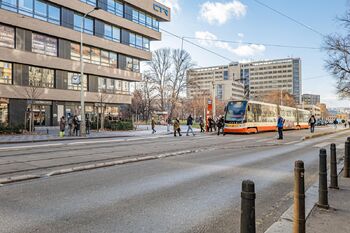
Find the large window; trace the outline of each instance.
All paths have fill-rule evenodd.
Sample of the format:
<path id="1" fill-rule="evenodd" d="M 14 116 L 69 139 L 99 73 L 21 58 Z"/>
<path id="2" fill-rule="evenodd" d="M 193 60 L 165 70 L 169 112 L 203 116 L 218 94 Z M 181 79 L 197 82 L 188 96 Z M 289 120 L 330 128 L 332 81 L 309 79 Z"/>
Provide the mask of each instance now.
<path id="1" fill-rule="evenodd" d="M 50 37 L 34 33 L 32 35 L 32 51 L 38 53 L 53 56 L 57 56 L 57 39 Z"/>
<path id="2" fill-rule="evenodd" d="M 118 94 L 130 94 L 130 84 L 128 81 L 124 81 L 107 78 L 102 77 L 98 77 L 98 91 L 103 93 Z"/>
<path id="3" fill-rule="evenodd" d="M 16 12 L 21 14 L 39 19 L 45 21 L 59 25 L 60 25 L 60 8 L 52 4 L 47 3 L 46 1 L 36 0 L 3 0 L 1 1 L 0 2 L 0 7 L 4 9 Z"/>
<path id="4" fill-rule="evenodd" d="M 93 35 L 93 19 L 89 18 L 85 18 L 84 22 L 83 23 L 83 32 Z M 74 30 L 81 31 L 81 25 L 83 17 L 81 14 L 75 13 L 74 16 Z"/>
<path id="5" fill-rule="evenodd" d="M 0 61 L 0 83 L 3 84 L 12 84 L 12 65 L 11 63 L 3 62 Z"/>
<path id="6" fill-rule="evenodd" d="M 118 61 L 116 53 L 107 51 L 92 47 L 87 46 L 83 46 L 83 56 L 84 62 L 89 63 L 116 68 L 117 68 L 117 61 Z M 80 61 L 80 45 L 75 43 L 71 43 L 71 59 L 73 60 Z"/>
<path id="7" fill-rule="evenodd" d="M 54 70 L 42 68 L 37 67 L 29 66 L 29 85 L 31 86 L 44 87 L 53 88 L 54 86 Z"/>
<path id="8" fill-rule="evenodd" d="M 123 17 L 124 7 L 122 3 L 116 0 L 107 0 L 107 11 L 121 17 Z"/>
<path id="9" fill-rule="evenodd" d="M 85 3 L 89 4 L 93 6 L 96 6 L 96 0 L 79 0 Z"/>
<path id="10" fill-rule="evenodd" d="M 113 25 L 105 24 L 104 33 L 104 38 L 106 38 L 106 39 L 118 42 L 120 42 L 120 28 L 112 26 Z"/>
<path id="11" fill-rule="evenodd" d="M 73 73 L 69 72 L 68 75 L 68 89 L 71 90 L 81 90 L 80 76 L 81 75 L 77 73 Z M 84 90 L 87 91 L 87 75 L 84 75 L 83 81 L 84 85 Z"/>
<path id="12" fill-rule="evenodd" d="M 0 46 L 4 47 L 13 48 L 15 47 L 14 38 L 14 28 L 6 26 L 0 24 Z"/>
<path id="13" fill-rule="evenodd" d="M 140 61 L 137 59 L 129 57 L 126 57 L 126 70 L 136 72 L 140 72 Z"/>
<path id="14" fill-rule="evenodd" d="M 130 46 L 145 50 L 149 50 L 150 48 L 149 41 L 150 40 L 137 34 L 131 33 L 129 33 L 129 44 Z"/>
<path id="15" fill-rule="evenodd" d="M 132 15 L 125 17 L 130 19 L 134 22 L 143 25 L 149 28 L 154 30 L 159 31 L 159 21 L 153 17 L 141 11 L 135 10 L 137 9 L 132 9 L 131 12 Z"/>

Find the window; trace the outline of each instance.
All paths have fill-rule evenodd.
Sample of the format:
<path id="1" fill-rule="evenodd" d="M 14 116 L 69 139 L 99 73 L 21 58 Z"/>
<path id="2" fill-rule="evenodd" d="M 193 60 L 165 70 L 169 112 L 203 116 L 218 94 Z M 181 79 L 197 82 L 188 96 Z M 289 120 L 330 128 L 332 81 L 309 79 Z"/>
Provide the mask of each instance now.
<path id="1" fill-rule="evenodd" d="M 94 48 L 92 48 L 91 51 L 91 59 L 93 64 L 95 64 L 100 65 L 101 63 L 101 53 L 100 49 Z"/>
<path id="2" fill-rule="evenodd" d="M 11 63 L 3 62 L 0 61 L 0 83 L 3 84 L 12 84 L 12 65 Z"/>
<path id="3" fill-rule="evenodd" d="M 57 39 L 50 37 L 34 33 L 32 35 L 32 50 L 33 52 L 52 56 L 57 56 Z"/>
<path id="4" fill-rule="evenodd" d="M 133 61 L 133 71 L 135 72 L 139 72 L 140 70 L 139 64 L 139 60 L 134 58 Z"/>
<path id="5" fill-rule="evenodd" d="M 44 87 L 53 88 L 54 86 L 54 70 L 47 69 L 30 66 L 29 67 L 29 85 L 32 86 Z"/>
<path id="6" fill-rule="evenodd" d="M 145 50 L 149 51 L 150 47 L 149 43 L 150 43 L 149 39 L 145 38 L 140 35 L 135 34 L 133 33 L 129 33 L 129 44 L 130 46 Z"/>
<path id="7" fill-rule="evenodd" d="M 135 9 L 131 9 L 131 14 L 133 14 L 129 17 L 126 17 L 134 22 L 145 26 L 149 28 L 154 30 L 159 31 L 159 22 L 154 18 L 149 15 L 148 15 L 143 12 L 139 11 Z"/>
<path id="8" fill-rule="evenodd" d="M 123 90 L 122 90 L 124 94 L 129 94 L 130 93 L 129 90 L 130 89 L 129 86 L 129 82 L 125 81 L 121 81 L 123 82 Z"/>
<path id="9" fill-rule="evenodd" d="M 116 93 L 121 93 L 122 89 L 122 81 L 120 80 L 115 80 L 116 86 L 115 94 Z"/>
<path id="10" fill-rule="evenodd" d="M 150 49 L 150 43 L 149 39 L 148 39 L 144 37 L 143 40 L 143 49 L 149 51 Z"/>
<path id="11" fill-rule="evenodd" d="M 80 76 L 81 75 L 77 73 L 73 73 L 69 72 L 68 75 L 68 89 L 71 90 L 81 90 Z M 84 75 L 83 81 L 84 85 L 84 90 L 87 91 L 87 75 Z"/>
<path id="12" fill-rule="evenodd" d="M 105 93 L 106 91 L 107 86 L 106 79 L 104 78 L 99 77 L 98 80 L 98 92 L 102 92 Z"/>
<path id="13" fill-rule="evenodd" d="M 71 43 L 71 59 L 76 61 L 80 61 L 80 45 L 75 43 Z"/>
<path id="14" fill-rule="evenodd" d="M 136 35 L 136 47 L 140 49 L 144 48 L 143 47 L 143 37 L 139 35 Z"/>
<path id="15" fill-rule="evenodd" d="M 0 102 L 0 124 L 7 125 L 8 123 L 8 103 L 6 102 Z"/>
<path id="16" fill-rule="evenodd" d="M 109 63 L 111 67 L 116 68 L 117 68 L 117 61 L 118 63 L 117 55 L 116 53 L 110 52 L 110 56 Z"/>
<path id="17" fill-rule="evenodd" d="M 101 53 L 101 65 L 104 66 L 108 66 L 110 65 L 109 56 L 109 52 L 107 51 L 102 50 Z"/>
<path id="18" fill-rule="evenodd" d="M 133 71 L 133 59 L 129 57 L 126 57 L 126 70 L 131 71 Z"/>
<path id="19" fill-rule="evenodd" d="M 79 0 L 85 3 L 89 4 L 93 6 L 96 6 L 96 0 Z"/>
<path id="20" fill-rule="evenodd" d="M 4 0 L 0 1 L 0 7 L 4 9 L 16 12 L 20 14 L 21 14 L 39 19 L 45 21 L 59 25 L 60 25 L 60 8 L 52 4 L 50 4 L 44 1 L 38 0 Z"/>
<path id="21" fill-rule="evenodd" d="M 83 46 L 83 61 L 87 63 L 91 63 L 91 48 L 86 46 Z"/>
<path id="22" fill-rule="evenodd" d="M 141 24 L 145 26 L 146 24 L 146 15 L 144 13 L 140 12 L 139 13 L 139 24 Z"/>
<path id="23" fill-rule="evenodd" d="M 6 26 L 0 24 L 0 46 L 4 47 L 13 48 L 15 47 L 14 40 L 14 28 Z"/>
<path id="24" fill-rule="evenodd" d="M 104 37 L 105 38 L 109 40 L 114 40 L 112 41 L 120 42 L 120 29 L 117 27 L 112 26 L 107 24 L 105 24 Z"/>
<path id="25" fill-rule="evenodd" d="M 90 18 L 85 18 L 85 19 L 83 23 L 83 32 L 87 33 L 92 35 L 93 33 L 93 20 Z M 75 13 L 74 16 L 74 30 L 81 31 L 81 25 L 83 16 L 79 14 Z"/>
<path id="26" fill-rule="evenodd" d="M 107 3 L 107 11 L 118 16 L 123 17 L 124 7 L 122 3 L 118 1 L 114 0 L 108 0 Z"/>
<path id="27" fill-rule="evenodd" d="M 114 93 L 115 85 L 114 79 L 106 79 L 106 83 L 107 87 L 106 89 L 107 93 Z"/>
<path id="28" fill-rule="evenodd" d="M 136 35 L 134 33 L 130 33 L 129 36 L 129 45 L 133 47 L 137 46 L 136 45 Z"/>
<path id="29" fill-rule="evenodd" d="M 139 21 L 139 12 L 137 10 L 133 9 L 132 10 L 132 21 L 136 22 L 137 24 Z"/>

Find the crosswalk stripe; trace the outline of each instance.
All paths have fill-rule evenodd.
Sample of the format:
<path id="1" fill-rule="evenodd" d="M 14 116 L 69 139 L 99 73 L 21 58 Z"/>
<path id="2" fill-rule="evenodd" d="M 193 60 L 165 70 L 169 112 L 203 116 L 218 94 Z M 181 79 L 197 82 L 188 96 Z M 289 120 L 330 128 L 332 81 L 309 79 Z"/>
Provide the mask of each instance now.
<path id="1" fill-rule="evenodd" d="M 322 142 L 324 143 L 320 143 L 313 146 L 313 147 L 318 148 L 323 148 L 331 144 L 331 142 Z"/>

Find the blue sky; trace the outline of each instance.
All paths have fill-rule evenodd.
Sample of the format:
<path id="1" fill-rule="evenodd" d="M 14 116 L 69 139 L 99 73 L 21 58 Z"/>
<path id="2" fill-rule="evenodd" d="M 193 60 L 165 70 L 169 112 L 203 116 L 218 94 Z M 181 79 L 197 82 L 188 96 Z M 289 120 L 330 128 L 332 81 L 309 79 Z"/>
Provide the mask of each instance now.
<path id="1" fill-rule="evenodd" d="M 270 47 L 260 44 L 275 44 L 314 47 L 318 48 L 322 45 L 323 39 L 320 35 L 299 25 L 284 17 L 260 5 L 253 0 L 158 0 L 173 7 L 171 23 L 162 23 L 160 27 L 177 35 L 187 37 L 207 38 L 234 41 L 253 42 L 253 45 L 221 43 L 191 39 L 195 43 L 214 51 L 234 61 L 241 61 L 284 58 L 289 57 L 301 57 L 302 64 L 303 93 L 321 94 L 321 101 L 332 107 L 349 106 L 349 100 L 338 100 L 335 91 L 335 79 L 329 76 L 324 67 L 325 52 L 317 49 L 305 49 Z M 271 7 L 309 26 L 323 34 L 327 34 L 343 30 L 335 18 L 344 14 L 346 9 L 350 6 L 348 0 L 295 0 L 291 1 L 283 0 L 259 0 Z M 200 66 L 209 66 L 229 63 L 230 62 L 200 49 L 190 44 L 185 42 L 184 47 L 191 55 L 194 61 Z M 151 46 L 152 50 L 164 47 L 181 48 L 181 40 L 163 33 L 163 38 L 161 42 L 153 42 Z"/>

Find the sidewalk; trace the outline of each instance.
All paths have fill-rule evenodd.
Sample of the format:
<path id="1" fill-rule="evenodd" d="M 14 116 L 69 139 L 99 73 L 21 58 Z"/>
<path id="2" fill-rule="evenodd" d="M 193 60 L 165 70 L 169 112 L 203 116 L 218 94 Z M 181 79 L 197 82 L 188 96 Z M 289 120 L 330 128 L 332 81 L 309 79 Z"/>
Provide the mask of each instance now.
<path id="1" fill-rule="evenodd" d="M 306 229 L 308 233 L 341 233 L 350 232 L 350 225 L 349 221 L 350 217 L 350 178 L 343 178 L 343 173 L 341 173 L 339 177 L 339 190 L 329 189 L 329 204 L 331 208 L 329 210 L 325 210 L 317 208 L 315 208 L 307 220 Z"/>
<path id="2" fill-rule="evenodd" d="M 36 130 L 37 135 L 0 135 L 0 144 L 20 143 L 33 142 L 54 141 L 67 140 L 90 139 L 106 138 L 125 137 L 145 137 L 157 135 L 163 135 L 172 134 L 173 130 L 172 125 L 170 128 L 170 132 L 167 131 L 167 126 L 157 125 L 155 129 L 158 131 L 154 134 L 152 134 L 151 127 L 146 125 L 139 125 L 136 130 L 126 131 L 105 131 L 99 132 L 93 131 L 85 137 L 76 136 L 66 136 L 62 138 L 59 137 L 59 127 L 41 127 Z M 188 126 L 181 126 L 181 131 L 186 132 Z M 200 131 L 197 129 L 192 129 L 196 132 Z M 65 134 L 67 135 L 67 129 Z"/>

